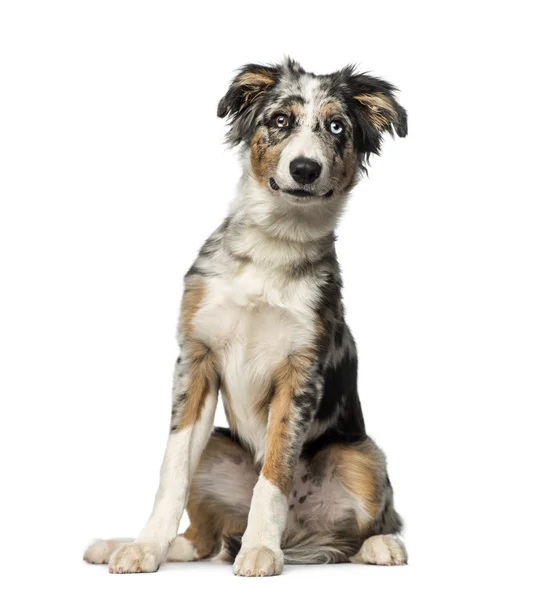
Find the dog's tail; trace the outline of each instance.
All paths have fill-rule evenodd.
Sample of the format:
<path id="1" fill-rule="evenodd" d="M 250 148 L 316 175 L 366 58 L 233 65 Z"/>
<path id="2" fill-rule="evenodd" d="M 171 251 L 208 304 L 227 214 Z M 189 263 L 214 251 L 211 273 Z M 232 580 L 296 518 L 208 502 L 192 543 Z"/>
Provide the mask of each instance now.
<path id="1" fill-rule="evenodd" d="M 284 553 L 284 563 L 289 564 L 319 564 L 348 562 L 350 557 L 354 556 L 359 550 L 361 546 L 361 540 L 359 534 L 353 536 L 330 532 L 317 532 L 301 529 L 294 533 L 286 535 L 282 541 L 281 547 Z M 233 562 L 241 547 L 241 536 L 226 536 L 220 557 L 221 560 Z"/>

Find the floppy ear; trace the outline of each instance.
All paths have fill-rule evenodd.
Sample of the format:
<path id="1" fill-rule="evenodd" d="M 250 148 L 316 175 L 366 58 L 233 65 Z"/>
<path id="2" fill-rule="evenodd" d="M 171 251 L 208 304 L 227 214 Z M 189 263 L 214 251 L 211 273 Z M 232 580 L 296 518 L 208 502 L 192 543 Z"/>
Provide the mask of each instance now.
<path id="1" fill-rule="evenodd" d="M 231 84 L 226 94 L 221 100 L 218 106 L 217 116 L 221 118 L 228 116 L 230 120 L 230 130 L 227 135 L 228 142 L 233 146 L 244 140 L 250 139 L 256 127 L 256 122 L 266 94 L 278 82 L 279 72 L 278 67 L 249 64 L 241 68 Z"/>
<path id="2" fill-rule="evenodd" d="M 367 146 L 365 150 L 369 153 L 379 153 L 382 134 L 387 132 L 393 135 L 394 131 L 400 137 L 404 137 L 408 134 L 407 119 L 407 112 L 397 101 L 394 94 L 397 90 L 394 86 L 381 79 L 364 74 L 349 74 L 348 83 L 355 116 L 362 133 L 363 139 Z"/>

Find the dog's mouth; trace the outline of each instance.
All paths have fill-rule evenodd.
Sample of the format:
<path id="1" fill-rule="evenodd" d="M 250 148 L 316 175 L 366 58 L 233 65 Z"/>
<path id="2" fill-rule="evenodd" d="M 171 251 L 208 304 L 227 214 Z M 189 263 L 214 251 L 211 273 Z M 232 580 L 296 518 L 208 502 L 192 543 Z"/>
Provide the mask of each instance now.
<path id="1" fill-rule="evenodd" d="M 333 194 L 333 189 L 322 195 L 317 195 L 312 192 L 302 189 L 281 189 L 273 178 L 270 178 L 269 183 L 270 187 L 275 191 L 281 191 L 292 196 L 299 198 L 330 198 Z"/>

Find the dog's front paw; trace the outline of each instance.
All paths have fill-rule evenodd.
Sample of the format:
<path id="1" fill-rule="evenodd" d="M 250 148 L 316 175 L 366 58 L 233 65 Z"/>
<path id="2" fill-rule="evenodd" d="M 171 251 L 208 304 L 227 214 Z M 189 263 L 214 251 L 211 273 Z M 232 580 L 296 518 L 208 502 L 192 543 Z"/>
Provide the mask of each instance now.
<path id="1" fill-rule="evenodd" d="M 234 571 L 235 575 L 253 577 L 271 576 L 280 574 L 283 568 L 284 560 L 282 551 L 274 551 L 266 547 L 263 546 L 259 547 L 251 548 L 244 550 L 242 547 L 236 558 L 234 565 Z"/>
<path id="2" fill-rule="evenodd" d="M 151 544 L 134 542 L 120 547 L 112 554 L 109 560 L 109 572 L 118 574 L 129 573 L 156 572 L 160 566 L 161 560 L 159 549 Z"/>

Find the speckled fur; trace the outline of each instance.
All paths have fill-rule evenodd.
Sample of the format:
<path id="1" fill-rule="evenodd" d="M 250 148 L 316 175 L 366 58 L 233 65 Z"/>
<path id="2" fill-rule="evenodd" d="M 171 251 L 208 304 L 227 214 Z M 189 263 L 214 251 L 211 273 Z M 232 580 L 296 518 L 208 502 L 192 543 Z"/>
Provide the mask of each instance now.
<path id="1" fill-rule="evenodd" d="M 243 173 L 235 199 L 225 220 L 206 241 L 185 277 L 185 291 L 178 333 L 180 356 L 175 367 L 171 429 L 153 514 L 139 538 L 130 543 L 98 542 L 84 556 L 91 562 L 110 562 L 111 573 L 157 570 L 162 560 L 193 560 L 214 556 L 235 559 L 234 573 L 246 576 L 278 575 L 284 562 L 307 563 L 348 561 L 398 565 L 407 562 L 404 547 L 396 538 L 403 525 L 395 509 L 384 455 L 367 435 L 357 390 L 357 354 L 353 337 L 344 319 L 340 271 L 335 249 L 335 229 L 353 187 L 366 168 L 368 156 L 379 152 L 384 132 L 407 135 L 406 112 L 396 101 L 392 85 L 349 68 L 321 77 L 305 71 L 289 59 L 275 66 L 248 65 L 241 69 L 219 106 L 218 115 L 229 118 L 228 142 L 242 146 Z M 291 161 L 300 156 L 319 162 L 322 171 L 317 180 L 299 185 L 291 173 Z M 230 428 L 211 430 L 218 391 L 222 392 Z M 186 504 L 191 521 L 189 530 L 175 539 L 180 516 Z"/>

